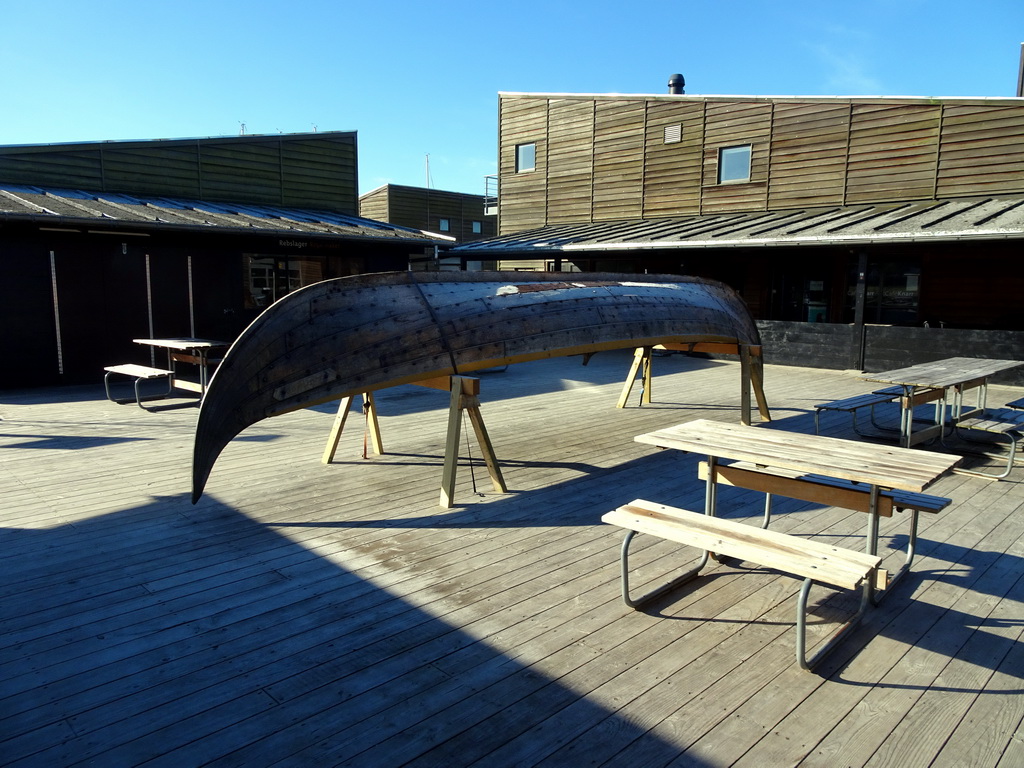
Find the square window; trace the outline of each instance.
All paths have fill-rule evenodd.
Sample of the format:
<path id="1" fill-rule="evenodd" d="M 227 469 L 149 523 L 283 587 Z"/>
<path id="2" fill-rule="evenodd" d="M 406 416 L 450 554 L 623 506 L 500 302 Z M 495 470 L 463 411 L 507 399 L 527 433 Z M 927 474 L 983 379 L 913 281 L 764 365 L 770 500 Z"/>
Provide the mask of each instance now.
<path id="1" fill-rule="evenodd" d="M 482 223 L 479 221 L 472 221 L 472 234 L 482 234 Z"/>
<path id="2" fill-rule="evenodd" d="M 746 144 L 741 146 L 719 148 L 718 167 L 718 183 L 745 182 L 750 181 L 751 153 L 751 146 Z"/>
<path id="3" fill-rule="evenodd" d="M 450 220 L 447 218 L 439 218 L 439 227 L 440 231 L 445 232 L 450 231 Z"/>
<path id="4" fill-rule="evenodd" d="M 536 148 L 535 143 L 528 143 L 516 145 L 516 165 L 515 169 L 516 173 L 531 171 L 535 170 L 536 156 Z"/>

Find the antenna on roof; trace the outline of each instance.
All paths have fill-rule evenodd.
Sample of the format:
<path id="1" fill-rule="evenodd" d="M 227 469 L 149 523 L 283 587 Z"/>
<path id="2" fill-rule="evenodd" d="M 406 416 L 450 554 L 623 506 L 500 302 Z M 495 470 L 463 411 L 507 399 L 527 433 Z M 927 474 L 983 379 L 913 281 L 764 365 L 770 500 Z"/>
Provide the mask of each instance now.
<path id="1" fill-rule="evenodd" d="M 246 123 L 239 121 L 240 126 L 240 130 L 239 135 L 245 135 L 246 133 Z"/>
<path id="2" fill-rule="evenodd" d="M 431 188 L 431 181 L 430 168 L 429 153 L 427 153 L 425 157 L 425 166 L 426 186 L 427 190 Z"/>
<path id="3" fill-rule="evenodd" d="M 1017 97 L 1024 97 L 1024 43 L 1021 43 L 1021 49 L 1019 71 L 1018 77 L 1017 92 Z"/>

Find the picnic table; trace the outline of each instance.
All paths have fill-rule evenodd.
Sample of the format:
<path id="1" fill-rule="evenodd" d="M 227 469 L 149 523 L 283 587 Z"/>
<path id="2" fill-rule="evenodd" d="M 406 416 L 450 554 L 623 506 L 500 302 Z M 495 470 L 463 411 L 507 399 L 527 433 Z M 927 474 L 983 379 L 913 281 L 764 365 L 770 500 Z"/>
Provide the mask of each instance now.
<path id="1" fill-rule="evenodd" d="M 229 347 L 229 342 L 189 337 L 171 338 L 143 338 L 133 339 L 134 343 L 167 350 L 167 364 L 165 368 L 128 363 L 105 366 L 104 384 L 107 398 L 118 403 L 134 401 L 143 409 L 143 401 L 157 399 L 169 396 L 173 388 L 183 389 L 204 395 L 209 382 L 210 368 L 214 362 L 209 355 L 211 350 Z M 134 382 L 134 398 L 119 398 L 114 396 L 111 387 L 111 379 L 114 375 L 127 377 Z M 143 396 L 140 388 L 141 382 L 161 379 L 166 381 L 167 389 L 159 394 Z M 198 382 L 179 377 L 177 366 L 180 362 L 198 366 L 199 376 Z"/>
<path id="2" fill-rule="evenodd" d="M 883 383 L 902 387 L 900 434 L 900 444 L 907 448 L 921 442 L 942 436 L 945 429 L 947 406 L 954 419 L 962 419 L 976 412 L 985 411 L 988 380 L 994 374 L 1023 365 L 1024 361 L 1012 360 L 955 357 L 882 372 L 863 374 L 860 378 L 867 381 Z M 934 423 L 926 428 L 915 431 L 913 413 L 915 406 L 930 402 L 936 402 Z M 977 390 L 977 405 L 973 411 L 964 411 L 963 394 L 971 388 Z"/>
<path id="3" fill-rule="evenodd" d="M 868 529 L 865 544 L 865 552 L 876 556 L 878 549 L 879 517 L 892 514 L 892 501 L 884 492 L 896 490 L 919 493 L 961 461 L 961 457 L 858 441 L 704 420 L 697 420 L 636 436 L 636 442 L 707 455 L 705 514 L 715 515 L 718 483 L 724 480 L 730 484 L 812 502 L 833 500 L 848 508 L 858 508 L 868 514 Z M 890 586 L 909 569 L 916 540 L 918 514 L 915 508 L 912 512 L 906 564 L 891 581 Z M 720 464 L 720 460 L 732 460 L 745 463 L 738 472 Z"/>
<path id="4" fill-rule="evenodd" d="M 167 350 L 167 369 L 173 372 L 170 381 L 170 386 L 204 394 L 209 381 L 211 360 L 210 355 L 211 350 L 227 348 L 230 343 L 223 341 L 189 337 L 177 337 L 173 338 L 141 338 L 133 339 L 133 343 Z M 177 363 L 193 364 L 199 368 L 199 383 L 177 376 Z"/>
<path id="5" fill-rule="evenodd" d="M 698 419 L 634 437 L 637 442 L 708 456 L 699 473 L 707 480 L 704 515 L 639 499 L 603 515 L 602 521 L 627 529 L 621 550 L 622 597 L 633 609 L 698 576 L 710 557 L 733 556 L 782 571 L 804 579 L 796 607 L 796 660 L 803 669 L 811 669 L 858 623 L 870 604 L 877 604 L 910 568 L 916 542 L 919 510 L 937 512 L 951 501 L 919 493 L 960 462 L 959 457 L 842 439 Z M 767 530 L 768 515 L 762 528 L 734 521 L 716 520 L 717 492 L 720 483 L 773 494 L 862 511 L 868 514 L 868 528 L 863 555 L 828 542 Z M 629 546 L 638 532 L 702 549 L 704 554 L 696 566 L 638 599 L 631 596 L 629 582 Z M 808 594 L 814 582 L 842 589 L 860 588 L 860 606 L 811 659 L 807 658 L 806 633 Z M 911 521 L 905 562 L 891 581 L 878 554 L 879 517 L 892 515 L 894 510 L 909 510 Z"/>

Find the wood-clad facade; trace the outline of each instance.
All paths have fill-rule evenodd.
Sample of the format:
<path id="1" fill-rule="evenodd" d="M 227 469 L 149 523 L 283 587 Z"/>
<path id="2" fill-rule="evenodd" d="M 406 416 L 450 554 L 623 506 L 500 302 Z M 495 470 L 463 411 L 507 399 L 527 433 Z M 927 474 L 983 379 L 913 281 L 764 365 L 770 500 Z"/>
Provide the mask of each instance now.
<path id="1" fill-rule="evenodd" d="M 153 195 L 200 200 L 310 208 L 358 215 L 357 188 L 357 133 L 340 131 L 314 134 L 227 137 L 213 138 L 14 146 L 0 148 L 0 180 L 34 186 L 67 188 L 104 192 Z"/>
<path id="2" fill-rule="evenodd" d="M 496 216 L 485 215 L 484 197 L 479 195 L 392 184 L 386 184 L 359 197 L 359 215 L 366 218 L 430 232 L 452 238 L 457 242 L 468 242 L 494 236 L 496 232 Z"/>
<path id="3" fill-rule="evenodd" d="M 197 336 L 232 341 L 266 306 L 292 290 L 325 279 L 362 273 L 407 269 L 411 259 L 446 242 L 443 238 L 358 217 L 356 135 L 352 131 L 311 134 L 0 147 L 0 262 L 8 276 L 0 286 L 0 318 L 9 365 L 0 366 L 0 388 L 100 382 L 104 366 L 123 363 L 163 364 L 132 338 Z"/>
<path id="4" fill-rule="evenodd" d="M 560 223 L 611 221 L 739 211 L 765 211 L 998 194 L 1024 194 L 1024 102 L 1018 99 L 819 98 L 502 94 L 499 103 L 500 182 L 499 233 L 504 234 Z M 750 146 L 749 180 L 719 181 L 720 149 Z M 536 167 L 517 173 L 516 147 L 535 144 Z"/>
<path id="5" fill-rule="evenodd" d="M 1024 98 L 798 97 L 502 93 L 499 99 L 499 225 L 496 239 L 459 248 L 463 260 L 495 258 L 501 268 L 676 273 L 721 279 L 739 291 L 772 340 L 786 338 L 795 322 L 834 327 L 836 334 L 818 333 L 822 359 L 842 359 L 841 367 L 860 367 L 869 351 L 863 329 L 869 324 L 991 331 L 993 347 L 1018 344 L 1024 316 L 1019 307 L 1024 277 L 1019 265 L 1024 229 Z M 782 342 L 772 350 L 772 360 L 806 363 L 808 357 L 790 358 Z M 968 357 L 983 352 L 973 345 L 957 352 Z M 908 355 L 931 347 L 908 342 Z M 534 158 L 531 166 L 518 167 L 520 155 Z M 778 334 L 764 324 L 781 323 Z"/>

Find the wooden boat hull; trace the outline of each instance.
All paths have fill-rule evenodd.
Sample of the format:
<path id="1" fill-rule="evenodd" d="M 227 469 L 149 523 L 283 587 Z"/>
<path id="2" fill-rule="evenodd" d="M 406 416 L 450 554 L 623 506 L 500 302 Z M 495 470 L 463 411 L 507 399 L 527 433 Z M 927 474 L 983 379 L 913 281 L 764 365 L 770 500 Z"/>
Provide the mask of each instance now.
<path id="1" fill-rule="evenodd" d="M 690 277 L 585 273 L 444 272 L 436 273 L 397 272 L 355 276 L 319 282 L 292 293 L 266 309 L 233 343 L 211 380 L 200 409 L 193 455 L 193 503 L 200 498 L 216 458 L 233 437 L 258 420 L 350 395 L 441 376 L 463 374 L 494 366 L 543 358 L 670 343 L 719 342 L 754 346 L 760 343 L 756 326 L 740 296 L 722 283 Z"/>

